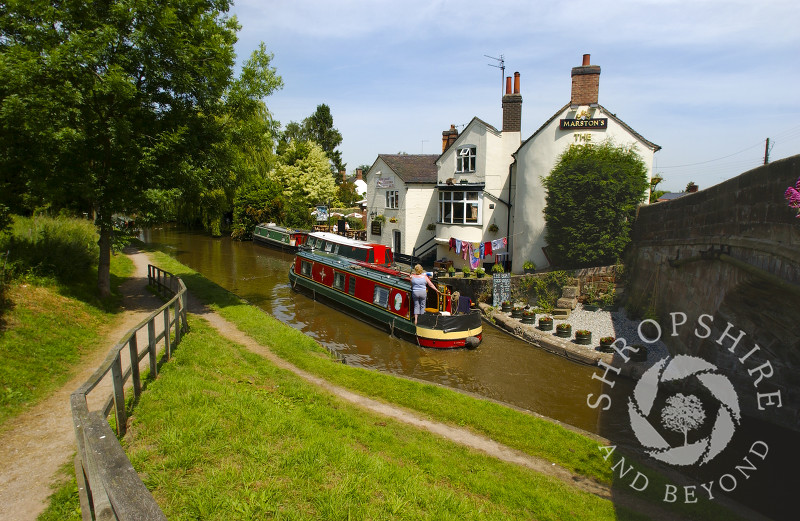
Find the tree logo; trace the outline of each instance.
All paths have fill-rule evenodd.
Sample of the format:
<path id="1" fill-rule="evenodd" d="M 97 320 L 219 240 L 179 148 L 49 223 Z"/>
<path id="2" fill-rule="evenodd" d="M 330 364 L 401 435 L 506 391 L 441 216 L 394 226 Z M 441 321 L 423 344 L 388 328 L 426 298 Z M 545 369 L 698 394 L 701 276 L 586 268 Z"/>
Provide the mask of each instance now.
<path id="1" fill-rule="evenodd" d="M 633 432 L 652 457 L 666 463 L 685 466 L 697 463 L 704 464 L 716 457 L 728 444 L 741 420 L 738 399 L 733 386 L 728 378 L 718 372 L 716 366 L 700 358 L 680 354 L 671 359 L 667 357 L 656 363 L 643 374 L 628 401 L 628 408 Z M 716 403 L 716 415 L 713 426 L 706 425 L 707 409 L 697 395 L 704 391 Z M 679 434 L 683 434 L 683 445 L 671 445 L 657 427 L 661 427 Z M 672 393 L 668 390 L 679 385 L 699 387 L 697 394 Z M 657 400 L 664 390 L 669 396 L 664 400 Z M 698 430 L 705 434 L 690 436 L 691 432 Z M 709 416 L 714 411 L 709 408 Z"/>

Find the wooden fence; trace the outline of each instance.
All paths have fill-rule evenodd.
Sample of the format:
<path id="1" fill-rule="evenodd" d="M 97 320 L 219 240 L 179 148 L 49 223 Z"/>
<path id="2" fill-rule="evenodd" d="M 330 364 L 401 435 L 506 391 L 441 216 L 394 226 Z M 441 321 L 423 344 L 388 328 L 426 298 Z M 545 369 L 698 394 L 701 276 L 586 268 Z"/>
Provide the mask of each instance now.
<path id="1" fill-rule="evenodd" d="M 165 516 L 135 471 L 117 439 L 125 434 L 127 420 L 125 392 L 125 384 L 131 379 L 134 398 L 142 393 L 142 383 L 139 369 L 140 361 L 149 356 L 150 377 L 157 377 L 159 348 L 163 343 L 163 356 L 165 361 L 171 357 L 172 349 L 178 345 L 182 335 L 188 332 L 186 317 L 186 288 L 181 279 L 154 266 L 148 265 L 148 284 L 164 297 L 170 297 L 169 301 L 128 332 L 110 351 L 101 365 L 82 386 L 71 394 L 70 400 L 77 446 L 75 466 L 83 520 L 118 520 L 123 521 L 166 520 Z M 112 391 L 99 410 L 90 411 L 87 397 L 110 372 L 112 383 Z M 140 352 L 136 333 L 147 328 L 147 344 Z M 115 419 L 116 436 L 106 419 L 113 410 Z M 163 331 L 157 334 L 157 323 L 163 319 Z M 123 372 L 123 357 L 129 364 Z"/>

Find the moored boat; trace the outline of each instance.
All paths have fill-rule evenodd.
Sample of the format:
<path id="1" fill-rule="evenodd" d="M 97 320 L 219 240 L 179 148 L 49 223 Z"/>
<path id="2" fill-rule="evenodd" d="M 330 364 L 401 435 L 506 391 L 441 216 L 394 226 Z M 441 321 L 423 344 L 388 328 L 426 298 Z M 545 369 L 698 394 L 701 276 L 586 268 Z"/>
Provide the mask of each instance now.
<path id="1" fill-rule="evenodd" d="M 419 316 L 415 326 L 412 314 L 410 275 L 392 268 L 393 261 L 391 249 L 387 246 L 356 241 L 332 234 L 310 233 L 306 243 L 297 252 L 289 273 L 290 282 L 293 288 L 310 292 L 314 298 L 320 297 L 362 319 L 387 327 L 391 333 L 408 338 L 421 346 L 437 348 L 477 347 L 482 337 L 482 326 L 480 312 L 457 303 L 465 304 L 466 296 L 456 301 L 447 285 L 437 284 L 441 295 L 430 289 L 425 314 Z"/>
<path id="2" fill-rule="evenodd" d="M 297 251 L 298 247 L 304 244 L 308 237 L 309 232 L 304 230 L 286 228 L 270 223 L 263 223 L 256 225 L 253 234 L 253 241 L 284 251 L 293 252 Z"/>

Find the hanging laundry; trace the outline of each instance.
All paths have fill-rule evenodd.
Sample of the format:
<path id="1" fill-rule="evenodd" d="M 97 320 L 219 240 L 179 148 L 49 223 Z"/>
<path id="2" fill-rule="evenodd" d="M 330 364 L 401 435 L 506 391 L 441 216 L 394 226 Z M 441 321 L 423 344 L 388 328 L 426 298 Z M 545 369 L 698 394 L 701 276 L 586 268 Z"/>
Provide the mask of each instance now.
<path id="1" fill-rule="evenodd" d="M 459 240 L 452 239 L 455 241 L 455 251 L 457 255 L 461 253 L 462 247 L 462 242 Z"/>
<path id="2" fill-rule="evenodd" d="M 466 241 L 462 241 L 462 258 L 466 261 L 468 261 L 471 255 L 471 247 L 470 243 Z"/>
<path id="3" fill-rule="evenodd" d="M 491 242 L 493 251 L 494 250 L 499 250 L 504 248 L 503 241 L 502 239 L 496 239 Z"/>
<path id="4" fill-rule="evenodd" d="M 479 245 L 480 257 L 481 259 L 485 257 L 485 245 L 486 244 L 482 243 Z"/>
<path id="5" fill-rule="evenodd" d="M 508 240 L 507 237 L 503 237 L 505 238 L 502 238 L 503 248 L 507 247 Z"/>
<path id="6" fill-rule="evenodd" d="M 448 244 L 449 246 L 449 250 L 452 250 L 456 248 L 456 239 L 455 239 L 451 237 Z"/>
<path id="7" fill-rule="evenodd" d="M 480 245 L 477 243 L 473 243 L 469 245 L 471 250 L 470 261 L 470 265 L 471 269 L 475 269 L 479 267 L 480 263 Z"/>
<path id="8" fill-rule="evenodd" d="M 484 255 L 488 257 L 492 255 L 493 251 L 492 246 L 492 242 L 485 242 L 484 247 Z"/>

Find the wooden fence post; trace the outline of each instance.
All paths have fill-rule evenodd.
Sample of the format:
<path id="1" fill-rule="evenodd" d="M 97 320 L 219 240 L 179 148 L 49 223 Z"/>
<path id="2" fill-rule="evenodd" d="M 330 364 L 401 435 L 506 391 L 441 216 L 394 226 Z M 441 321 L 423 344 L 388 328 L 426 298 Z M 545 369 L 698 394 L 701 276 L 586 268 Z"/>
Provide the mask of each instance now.
<path id="1" fill-rule="evenodd" d="M 171 359 L 171 353 L 170 332 L 171 328 L 169 306 L 164 308 L 164 338 L 165 352 L 166 360 Z"/>
<path id="2" fill-rule="evenodd" d="M 141 381 L 139 367 L 138 344 L 137 337 L 138 329 L 131 337 L 129 341 L 129 348 L 130 360 L 131 374 L 133 381 L 134 395 L 137 399 L 141 393 Z"/>
<path id="3" fill-rule="evenodd" d="M 157 377 L 157 351 L 154 316 L 148 322 L 148 340 L 149 338 L 148 346 L 150 369 L 150 377 L 154 379 Z"/>
<path id="4" fill-rule="evenodd" d="M 127 418 L 125 409 L 124 384 L 120 352 L 118 351 L 117 355 L 111 366 L 112 381 L 113 387 L 117 428 L 117 432 L 119 436 L 125 435 Z"/>

